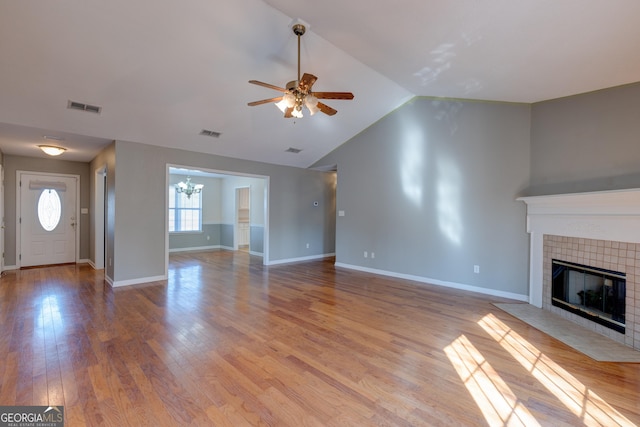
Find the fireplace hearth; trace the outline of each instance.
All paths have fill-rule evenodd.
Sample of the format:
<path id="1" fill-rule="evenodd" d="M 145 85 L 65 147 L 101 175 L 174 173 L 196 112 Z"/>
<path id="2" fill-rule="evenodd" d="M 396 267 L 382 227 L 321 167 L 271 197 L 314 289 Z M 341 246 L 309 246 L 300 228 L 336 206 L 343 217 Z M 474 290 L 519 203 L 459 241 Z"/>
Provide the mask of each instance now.
<path id="1" fill-rule="evenodd" d="M 625 308 L 626 286 L 626 274 L 605 269 L 553 259 L 552 264 L 552 290 L 551 301 L 552 305 L 585 318 L 621 333 L 625 334 Z"/>

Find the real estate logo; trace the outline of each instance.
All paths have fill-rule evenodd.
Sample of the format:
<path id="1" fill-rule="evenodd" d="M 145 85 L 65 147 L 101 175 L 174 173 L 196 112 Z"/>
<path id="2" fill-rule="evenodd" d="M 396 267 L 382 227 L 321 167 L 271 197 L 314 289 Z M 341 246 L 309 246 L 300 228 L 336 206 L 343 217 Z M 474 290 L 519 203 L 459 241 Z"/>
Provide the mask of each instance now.
<path id="1" fill-rule="evenodd" d="M 0 406 L 0 427 L 64 427 L 64 406 Z"/>

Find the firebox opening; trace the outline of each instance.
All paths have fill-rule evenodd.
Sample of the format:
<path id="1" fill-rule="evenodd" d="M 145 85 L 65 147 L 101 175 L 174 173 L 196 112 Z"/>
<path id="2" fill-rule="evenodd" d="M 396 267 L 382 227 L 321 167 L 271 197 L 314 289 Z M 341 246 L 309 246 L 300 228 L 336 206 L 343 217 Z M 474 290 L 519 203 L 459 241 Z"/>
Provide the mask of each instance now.
<path id="1" fill-rule="evenodd" d="M 556 306 L 624 334 L 625 330 L 625 307 L 626 285 L 626 274 L 618 272 L 552 259 L 552 305 Z"/>

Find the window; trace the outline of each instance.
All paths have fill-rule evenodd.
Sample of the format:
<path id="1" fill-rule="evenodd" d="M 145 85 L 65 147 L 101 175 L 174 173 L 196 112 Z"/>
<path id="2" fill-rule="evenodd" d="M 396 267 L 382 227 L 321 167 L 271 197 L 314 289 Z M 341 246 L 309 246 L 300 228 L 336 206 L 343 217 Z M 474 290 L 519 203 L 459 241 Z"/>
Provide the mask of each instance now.
<path id="1" fill-rule="evenodd" d="M 175 185 L 169 185 L 169 208 L 168 212 L 169 232 L 187 232 L 202 231 L 202 192 L 193 194 L 189 197 L 184 193 L 179 193 L 175 191 Z"/>
<path id="2" fill-rule="evenodd" d="M 41 225 L 46 231 L 53 231 L 59 224 L 61 217 L 61 201 L 57 191 L 54 189 L 44 189 L 40 195 L 37 206 L 38 212 L 38 218 Z"/>

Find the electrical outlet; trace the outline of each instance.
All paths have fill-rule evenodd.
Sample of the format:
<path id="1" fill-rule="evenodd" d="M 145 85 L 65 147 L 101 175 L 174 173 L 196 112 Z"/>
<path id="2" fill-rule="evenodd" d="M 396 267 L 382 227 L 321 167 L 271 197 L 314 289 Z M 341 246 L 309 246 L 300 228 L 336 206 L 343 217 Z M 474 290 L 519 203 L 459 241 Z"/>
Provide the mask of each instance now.
<path id="1" fill-rule="evenodd" d="M 310 248 L 310 244 L 308 243 L 306 243 L 306 248 L 309 249 Z"/>
<path id="2" fill-rule="evenodd" d="M 375 253 L 373 252 L 371 252 L 371 258 L 374 259 L 375 257 Z"/>
<path id="3" fill-rule="evenodd" d="M 475 274 L 479 274 L 480 273 L 480 269 L 479 265 L 474 265 L 474 272 Z"/>
<path id="4" fill-rule="evenodd" d="M 367 258 L 368 256 L 368 252 L 366 251 L 364 251 L 364 258 Z"/>

